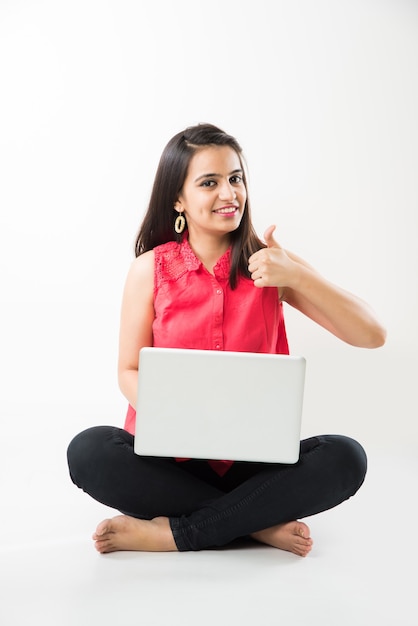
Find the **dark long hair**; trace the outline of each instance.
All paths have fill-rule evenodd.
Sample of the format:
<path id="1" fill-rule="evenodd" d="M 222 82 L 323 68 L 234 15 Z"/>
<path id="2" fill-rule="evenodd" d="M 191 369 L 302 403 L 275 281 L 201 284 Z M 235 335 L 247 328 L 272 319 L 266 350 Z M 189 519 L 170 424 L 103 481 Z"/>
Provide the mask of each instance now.
<path id="1" fill-rule="evenodd" d="M 227 134 L 216 126 L 209 124 L 200 124 L 187 128 L 173 137 L 166 146 L 161 156 L 155 177 L 148 208 L 136 238 L 135 245 L 135 256 L 139 255 L 169 241 L 181 241 L 183 236 L 174 232 L 174 222 L 178 214 L 174 207 L 183 186 L 191 159 L 199 148 L 210 146 L 229 146 L 237 153 L 243 172 L 243 181 L 248 194 L 242 218 L 239 227 L 231 233 L 231 257 L 230 284 L 233 289 L 236 287 L 238 275 L 249 277 L 248 266 L 248 258 L 255 252 L 266 245 L 258 237 L 251 222 L 250 207 L 244 160 L 241 147 L 235 138 Z"/>

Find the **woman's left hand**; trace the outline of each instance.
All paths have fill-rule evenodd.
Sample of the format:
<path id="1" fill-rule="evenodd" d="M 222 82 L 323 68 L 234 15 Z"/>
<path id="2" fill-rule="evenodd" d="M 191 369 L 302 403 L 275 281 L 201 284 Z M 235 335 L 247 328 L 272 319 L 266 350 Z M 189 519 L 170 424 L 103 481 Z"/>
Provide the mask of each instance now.
<path id="1" fill-rule="evenodd" d="M 268 247 L 260 249 L 249 258 L 249 262 L 248 269 L 256 287 L 289 287 L 294 286 L 298 271 L 298 264 L 293 261 L 273 236 L 276 226 L 272 225 L 264 232 L 264 239 Z"/>
<path id="2" fill-rule="evenodd" d="M 355 346 L 372 348 L 381 346 L 385 341 L 386 331 L 376 318 L 370 307 L 361 299 L 331 283 L 324 278 L 305 261 L 289 251 L 284 250 L 272 235 L 276 226 L 271 226 L 263 233 L 267 246 L 250 256 L 248 268 L 256 287 L 277 287 L 280 299 L 298 310 L 344 341 Z"/>

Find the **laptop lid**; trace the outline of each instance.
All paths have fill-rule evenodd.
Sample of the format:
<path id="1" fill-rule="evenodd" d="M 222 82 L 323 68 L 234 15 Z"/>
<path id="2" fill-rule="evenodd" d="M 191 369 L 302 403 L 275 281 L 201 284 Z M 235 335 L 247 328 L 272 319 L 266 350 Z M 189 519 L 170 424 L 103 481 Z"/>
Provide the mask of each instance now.
<path id="1" fill-rule="evenodd" d="M 223 460 L 293 463 L 298 462 L 306 362 L 304 357 L 294 356 L 221 351 L 147 347 L 140 350 L 139 361 L 137 409 L 134 448 L 135 454 L 144 455 Z"/>

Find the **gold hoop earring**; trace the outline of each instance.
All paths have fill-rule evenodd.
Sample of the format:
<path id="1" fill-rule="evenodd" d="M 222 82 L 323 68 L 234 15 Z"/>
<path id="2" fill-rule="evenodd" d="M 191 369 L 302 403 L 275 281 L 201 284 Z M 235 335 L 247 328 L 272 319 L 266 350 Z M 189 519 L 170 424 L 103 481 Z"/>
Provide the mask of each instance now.
<path id="1" fill-rule="evenodd" d="M 174 225 L 174 229 L 177 234 L 181 234 L 184 231 L 186 223 L 185 217 L 180 212 L 176 219 Z"/>

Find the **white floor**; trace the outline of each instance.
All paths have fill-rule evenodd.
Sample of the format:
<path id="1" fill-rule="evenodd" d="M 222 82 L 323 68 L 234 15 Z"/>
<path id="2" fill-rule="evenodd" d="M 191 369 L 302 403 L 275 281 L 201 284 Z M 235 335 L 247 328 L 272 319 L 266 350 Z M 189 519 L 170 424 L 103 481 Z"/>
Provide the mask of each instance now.
<path id="1" fill-rule="evenodd" d="M 315 543 L 313 552 L 305 559 L 258 544 L 242 544 L 229 549 L 189 553 L 118 553 L 102 556 L 96 553 L 89 538 L 97 522 L 114 512 L 94 502 L 71 484 L 66 474 L 64 440 L 47 460 L 40 458 L 28 474 L 19 476 L 20 487 L 16 492 L 16 475 L 7 460 L 7 446 L 3 451 L 1 480 L 4 501 L 10 504 L 3 509 L 1 518 L 2 534 L 0 542 L 0 625 L 21 626 L 28 624 L 71 626 L 123 624 L 130 622 L 149 626 L 169 623 L 173 625 L 239 624 L 350 626 L 417 626 L 416 604 L 418 543 L 416 537 L 418 458 L 412 451 L 368 447 L 369 469 L 367 480 L 356 496 L 339 507 L 308 520 Z M 24 441 L 20 449 L 23 462 L 29 453 Z"/>

